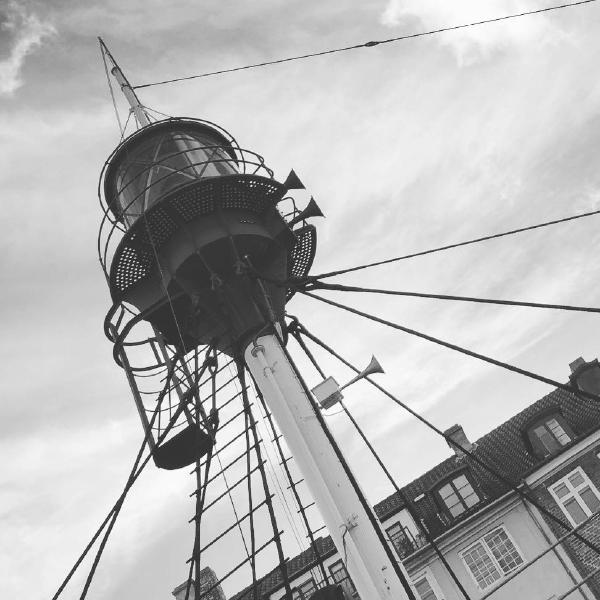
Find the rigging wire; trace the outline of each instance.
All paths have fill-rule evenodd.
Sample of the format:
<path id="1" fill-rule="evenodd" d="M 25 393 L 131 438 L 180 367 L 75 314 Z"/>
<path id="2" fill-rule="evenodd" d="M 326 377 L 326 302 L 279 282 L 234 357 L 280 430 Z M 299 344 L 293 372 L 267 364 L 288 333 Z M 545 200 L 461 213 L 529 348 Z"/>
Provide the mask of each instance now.
<path id="1" fill-rule="evenodd" d="M 106 58 L 106 54 L 102 45 L 100 45 L 101 54 L 108 85 L 111 97 L 114 110 L 116 117 L 122 140 L 124 136 L 125 129 L 122 124 L 120 116 L 118 110 L 114 93 L 108 69 Z M 127 120 L 129 120 L 129 116 Z"/>
<path id="2" fill-rule="evenodd" d="M 278 465 L 277 459 L 272 456 L 270 451 L 266 442 L 268 440 L 275 449 L 273 450 L 277 456 L 277 450 L 275 445 L 278 440 L 278 433 L 268 428 L 267 426 L 269 414 L 265 412 L 266 409 L 262 403 L 257 403 L 259 414 L 262 422 L 261 424 L 266 430 L 264 437 L 265 442 L 264 447 L 267 460 L 266 464 L 271 468 L 269 474 L 273 484 L 278 492 L 278 499 L 282 506 L 287 521 L 300 553 L 305 549 L 302 542 L 301 527 L 298 523 L 288 500 L 288 496 L 277 472 L 278 466 L 282 477 L 289 482 L 292 487 L 293 481 L 285 472 L 284 467 L 286 464 L 284 455 L 280 454 L 281 461 Z M 273 436 L 269 441 L 269 432 Z"/>
<path id="3" fill-rule="evenodd" d="M 553 309 L 596 313 L 600 313 L 600 308 L 586 307 L 582 306 L 564 305 L 505 300 L 460 296 L 391 290 L 375 288 L 370 288 L 337 284 L 329 284 L 318 282 L 310 283 L 307 287 L 301 288 L 308 291 L 317 290 L 326 290 L 352 292 L 373 293 L 377 294 L 412 297 L 458 301 L 477 303 L 514 306 Z"/>
<path id="4" fill-rule="evenodd" d="M 596 2 L 598 0 L 579 0 L 579 1 L 533 10 L 457 25 L 409 34 L 381 40 L 371 41 L 354 45 L 321 51 L 237 67 L 170 79 L 133 86 L 133 89 L 138 89 L 184 81 L 229 73 L 311 58 L 365 48 L 433 35 L 456 30 L 538 14 Z"/>
<path id="5" fill-rule="evenodd" d="M 282 576 L 286 595 L 292 596 L 292 592 L 288 570 L 288 565 L 284 555 L 281 539 L 281 532 L 278 527 L 275 513 L 271 497 L 265 468 L 260 447 L 260 441 L 254 416 L 252 411 L 247 392 L 248 388 L 245 377 L 245 366 L 239 358 L 235 361 L 238 369 L 238 378 L 242 388 L 242 398 L 244 409 L 249 416 L 249 423 L 261 480 L 265 496 L 266 505 L 268 510 L 270 522 L 273 533 L 279 561 L 279 570 Z"/>
<path id="6" fill-rule="evenodd" d="M 370 320 L 404 332 L 472 357 L 541 382 L 564 390 L 570 393 L 577 393 L 589 399 L 599 402 L 600 396 L 592 393 L 577 389 L 570 385 L 561 383 L 552 379 L 546 377 L 468 349 L 456 344 L 443 340 L 404 326 L 361 311 L 358 309 L 307 292 L 300 289 L 299 291 L 305 295 Z"/>
<path id="7" fill-rule="evenodd" d="M 269 477 L 274 488 L 275 493 L 282 507 L 286 521 L 288 522 L 292 534 L 300 552 L 304 549 L 301 540 L 300 529 L 294 517 L 294 513 L 290 507 L 284 487 L 281 482 L 276 470 L 277 462 L 271 455 L 267 442 L 269 438 L 268 428 L 265 432 L 261 431 L 261 436 L 263 440 L 267 467 Z M 265 423 L 267 420 L 265 415 L 262 410 L 263 406 L 259 404 L 258 407 L 262 423 L 255 422 L 266 429 Z M 234 385 L 237 389 L 240 382 L 239 377 L 234 378 Z M 288 478 L 283 473 L 284 480 Z"/>
<path id="8" fill-rule="evenodd" d="M 565 530 L 568 531 L 597 554 L 600 555 L 600 547 L 580 534 L 545 507 L 499 470 L 491 466 L 474 452 L 463 447 L 450 436 L 446 434 L 430 421 L 371 378 L 367 376 L 364 379 L 418 420 L 444 439 L 454 449 L 459 450 L 475 463 L 506 485 L 523 499 L 535 507 L 548 518 Z M 301 333 L 358 374 L 362 371 L 344 358 L 324 342 L 311 333 L 302 326 L 300 326 Z"/>
<path id="9" fill-rule="evenodd" d="M 276 428 L 272 415 L 267 406 L 263 396 L 259 389 L 254 381 L 254 391 L 258 398 L 264 412 L 276 445 L 281 462 L 287 478 L 290 483 L 290 488 L 292 492 L 308 537 L 315 556 L 315 561 L 320 570 L 325 584 L 330 584 L 329 577 L 323 563 L 323 559 L 321 553 L 318 548 L 311 525 L 306 513 L 306 509 L 300 496 L 297 487 L 299 482 L 295 482 L 285 457 L 283 449 L 280 442 L 280 435 Z"/>
<path id="10" fill-rule="evenodd" d="M 130 109 L 124 126 L 121 135 L 119 143 L 121 143 L 125 137 L 128 125 L 130 123 L 131 117 L 133 113 L 133 109 Z"/>
<path id="11" fill-rule="evenodd" d="M 244 403 L 244 417 L 245 431 L 246 453 L 246 474 L 248 501 L 249 527 L 250 531 L 251 553 L 252 558 L 250 563 L 252 578 L 252 588 L 253 600 L 258 600 L 258 584 L 256 566 L 256 542 L 254 522 L 254 506 L 252 488 L 251 444 L 249 429 L 249 419 L 254 417 L 249 414 L 249 404 Z M 238 366 L 238 369 L 243 369 L 243 366 Z"/>
<path id="12" fill-rule="evenodd" d="M 318 280 L 387 264 L 403 260 L 426 255 L 494 239 L 516 234 L 571 221 L 600 214 L 600 210 L 595 210 L 559 219 L 519 228 L 496 234 L 492 234 L 477 238 L 413 253 L 356 266 L 307 277 L 308 281 Z"/>

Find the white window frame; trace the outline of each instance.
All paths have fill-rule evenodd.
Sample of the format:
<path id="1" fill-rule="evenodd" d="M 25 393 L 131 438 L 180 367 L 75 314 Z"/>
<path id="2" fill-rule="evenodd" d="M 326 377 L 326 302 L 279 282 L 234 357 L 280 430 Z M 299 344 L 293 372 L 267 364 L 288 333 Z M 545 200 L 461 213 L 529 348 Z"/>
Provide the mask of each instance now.
<path id="1" fill-rule="evenodd" d="M 437 581 L 428 567 L 421 571 L 416 575 L 410 578 L 414 586 L 422 579 L 426 579 L 428 583 L 438 599 L 439 600 L 445 600 L 445 597 L 442 592 Z"/>
<path id="2" fill-rule="evenodd" d="M 600 493 L 597 488 L 585 472 L 582 467 L 578 467 L 559 480 L 548 486 L 548 490 L 561 510 L 573 527 L 578 526 L 565 506 L 564 502 L 572 498 L 576 498 L 581 508 L 588 518 L 594 514 L 590 510 L 585 502 L 577 491 L 583 487 L 588 486 L 592 492 L 596 495 L 597 499 L 600 500 Z M 569 480 L 575 473 L 579 473 L 585 482 L 577 488 L 573 487 Z M 564 483 L 571 492 L 561 498 L 557 495 L 555 489 Z"/>
<path id="3" fill-rule="evenodd" d="M 525 557 L 522 551 L 508 530 L 504 525 L 497 525 L 475 540 L 459 553 L 461 559 L 466 570 L 469 574 L 478 590 L 487 592 L 495 587 L 506 577 L 526 563 Z M 500 529 L 503 530 L 507 537 L 513 545 L 523 562 L 519 565 L 510 571 L 506 573 L 499 564 L 484 538 L 490 534 Z M 482 544 L 486 550 L 492 562 L 501 576 L 497 581 L 482 587 L 477 580 L 474 574 L 463 556 L 473 549 L 478 544 Z"/>
<path id="4" fill-rule="evenodd" d="M 476 506 L 481 502 L 483 498 L 476 486 L 468 471 L 461 471 L 445 479 L 435 488 L 435 492 L 445 511 L 451 520 L 456 519 Z M 457 498 L 462 509 L 458 514 L 454 515 L 451 511 L 446 499 L 442 498 L 441 489 L 449 485 L 453 493 Z M 463 496 L 455 483 L 460 477 L 464 477 L 477 500 L 473 505 L 468 506 Z"/>

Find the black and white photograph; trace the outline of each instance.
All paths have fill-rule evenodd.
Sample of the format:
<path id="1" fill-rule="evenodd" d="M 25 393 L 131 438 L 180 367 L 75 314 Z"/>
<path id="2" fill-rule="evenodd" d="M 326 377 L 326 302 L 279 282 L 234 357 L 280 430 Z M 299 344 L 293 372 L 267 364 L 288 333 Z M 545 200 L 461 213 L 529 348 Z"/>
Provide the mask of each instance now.
<path id="1" fill-rule="evenodd" d="M 600 600 L 600 211 L 600 0 L 253 0 L 0 0 L 1 381 L 0 412 L 0 599 L 51 600 Z"/>

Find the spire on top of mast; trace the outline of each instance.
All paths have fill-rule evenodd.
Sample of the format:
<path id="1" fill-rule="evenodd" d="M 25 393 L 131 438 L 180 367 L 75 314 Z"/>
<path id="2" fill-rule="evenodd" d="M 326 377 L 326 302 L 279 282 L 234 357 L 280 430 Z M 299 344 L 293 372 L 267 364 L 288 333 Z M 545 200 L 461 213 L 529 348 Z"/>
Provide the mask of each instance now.
<path id="1" fill-rule="evenodd" d="M 101 37 L 98 37 L 99 42 L 103 56 L 108 57 L 113 66 L 110 71 L 117 81 L 121 90 L 126 98 L 137 121 L 141 127 L 151 124 L 145 108 L 140 101 L 128 80 L 104 42 Z"/>

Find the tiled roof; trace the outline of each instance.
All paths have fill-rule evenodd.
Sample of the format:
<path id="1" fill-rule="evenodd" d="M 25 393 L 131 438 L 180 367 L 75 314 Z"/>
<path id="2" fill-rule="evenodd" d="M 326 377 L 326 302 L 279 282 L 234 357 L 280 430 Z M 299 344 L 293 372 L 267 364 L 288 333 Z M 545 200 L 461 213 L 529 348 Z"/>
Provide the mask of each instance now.
<path id="1" fill-rule="evenodd" d="M 290 579 L 300 574 L 316 563 L 316 557 L 313 548 L 312 547 L 286 562 L 288 576 Z M 259 592 L 258 597 L 262 598 L 264 594 L 270 593 L 283 585 L 283 577 L 280 567 L 277 567 L 259 581 Z M 335 552 L 335 547 L 330 536 L 315 538 L 315 544 L 320 557 L 323 558 L 329 556 Z M 253 598 L 251 585 L 234 596 L 230 600 L 250 600 Z"/>
<path id="2" fill-rule="evenodd" d="M 423 519 L 431 534 L 436 537 L 506 493 L 510 488 L 468 457 L 458 458 L 453 455 L 401 489 L 401 494 L 407 499 L 418 518 Z M 529 452 L 522 432 L 530 420 L 538 414 L 554 408 L 558 409 L 571 427 L 575 436 L 574 443 L 600 427 L 600 407 L 592 401 L 583 399 L 561 389 L 556 389 L 475 442 L 474 454 L 486 464 L 490 465 L 510 481 L 517 483 L 530 472 L 548 460 L 539 459 Z M 442 480 L 454 472 L 464 468 L 468 469 L 483 499 L 474 507 L 451 521 L 441 518 L 431 491 Z M 382 520 L 390 517 L 404 506 L 400 494 L 394 493 L 374 506 L 377 516 Z M 287 562 L 290 579 L 309 567 L 315 561 L 314 552 L 310 548 Z M 265 597 L 284 585 L 279 566 L 261 580 L 259 598 Z M 330 537 L 317 539 L 320 555 L 331 555 L 335 549 Z M 235 595 L 231 600 L 248 600 L 252 598 L 250 587 Z M 414 504 L 414 499 L 424 494 L 423 498 Z"/>

